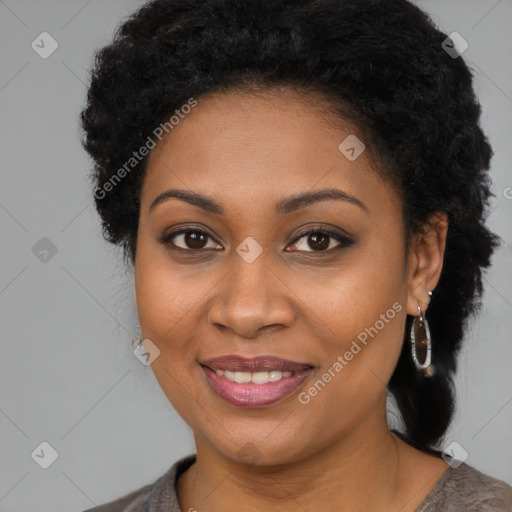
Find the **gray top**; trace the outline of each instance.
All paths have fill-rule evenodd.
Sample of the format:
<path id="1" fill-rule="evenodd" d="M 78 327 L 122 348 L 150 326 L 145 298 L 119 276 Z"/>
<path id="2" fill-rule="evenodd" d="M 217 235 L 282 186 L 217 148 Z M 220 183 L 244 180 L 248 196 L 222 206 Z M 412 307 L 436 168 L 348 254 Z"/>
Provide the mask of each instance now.
<path id="1" fill-rule="evenodd" d="M 483 474 L 467 464 L 463 463 L 456 468 L 450 467 L 441 476 L 425 499 L 414 512 L 512 512 L 512 487 L 506 483 L 502 481 Z M 115 500 L 94 508 L 89 509 L 83 512 L 187 512 L 181 510 L 178 502 L 176 490 L 176 483 L 179 476 L 195 462 L 196 458 L 194 453 L 179 460 L 162 476 L 154 482 Z"/>

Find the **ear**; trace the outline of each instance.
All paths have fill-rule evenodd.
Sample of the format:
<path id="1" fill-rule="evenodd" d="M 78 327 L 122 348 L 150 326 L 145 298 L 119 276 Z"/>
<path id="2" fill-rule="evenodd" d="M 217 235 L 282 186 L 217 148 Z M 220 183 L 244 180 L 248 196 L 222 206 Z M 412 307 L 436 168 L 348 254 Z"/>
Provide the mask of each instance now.
<path id="1" fill-rule="evenodd" d="M 414 236 L 408 255 L 408 294 L 406 310 L 409 315 L 417 316 L 418 312 L 418 305 L 424 313 L 430 301 L 427 291 L 433 291 L 437 285 L 442 271 L 448 226 L 448 215 L 444 212 L 439 211 L 430 214 L 423 227 L 422 232 Z"/>

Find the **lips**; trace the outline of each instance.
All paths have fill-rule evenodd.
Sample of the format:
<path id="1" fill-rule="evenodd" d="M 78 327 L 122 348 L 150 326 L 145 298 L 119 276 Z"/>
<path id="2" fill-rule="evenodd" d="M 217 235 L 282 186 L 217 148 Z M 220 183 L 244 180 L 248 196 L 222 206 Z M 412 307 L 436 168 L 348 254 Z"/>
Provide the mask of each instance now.
<path id="1" fill-rule="evenodd" d="M 214 371 L 220 370 L 224 371 L 227 370 L 233 372 L 254 372 L 277 371 L 298 373 L 313 368 L 313 365 L 306 363 L 301 363 L 272 356 L 260 356 L 253 358 L 245 358 L 235 355 L 228 355 L 206 360 L 201 362 L 202 365 L 207 367 Z"/>
<path id="2" fill-rule="evenodd" d="M 223 356 L 203 361 L 201 366 L 209 386 L 215 394 L 236 407 L 249 407 L 254 408 L 271 406 L 289 397 L 296 392 L 314 371 L 314 367 L 310 364 L 296 362 L 272 356 L 261 356 L 254 358 L 247 358 L 234 355 L 230 356 Z"/>

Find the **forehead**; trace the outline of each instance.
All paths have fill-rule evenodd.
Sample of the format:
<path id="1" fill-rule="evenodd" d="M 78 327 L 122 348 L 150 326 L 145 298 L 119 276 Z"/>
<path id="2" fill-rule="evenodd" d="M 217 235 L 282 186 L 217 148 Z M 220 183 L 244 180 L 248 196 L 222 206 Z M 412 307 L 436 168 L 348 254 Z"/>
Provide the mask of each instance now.
<path id="1" fill-rule="evenodd" d="M 372 203 L 372 196 L 386 195 L 382 199 L 389 202 L 394 193 L 373 168 L 356 127 L 328 111 L 326 102 L 316 96 L 308 97 L 293 91 L 281 91 L 270 93 L 219 93 L 199 98 L 197 106 L 184 116 L 166 137 L 151 151 L 142 193 L 142 204 L 147 205 L 157 195 L 170 188 L 189 189 L 216 197 L 227 204 L 261 205 L 266 201 L 278 202 L 282 197 L 318 188 L 337 187 L 352 195 L 363 196 Z M 356 159 L 347 158 L 346 146 L 355 144 L 356 152 L 363 151 Z"/>

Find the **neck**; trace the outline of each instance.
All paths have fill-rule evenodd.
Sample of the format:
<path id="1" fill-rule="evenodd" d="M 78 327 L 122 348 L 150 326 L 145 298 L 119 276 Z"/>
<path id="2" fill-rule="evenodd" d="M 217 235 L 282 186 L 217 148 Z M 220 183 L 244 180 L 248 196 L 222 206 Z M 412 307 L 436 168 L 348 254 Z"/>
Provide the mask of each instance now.
<path id="1" fill-rule="evenodd" d="M 325 441 L 325 446 L 311 455 L 290 463 L 273 465 L 245 465 L 226 457 L 196 435 L 197 461 L 178 482 L 178 494 L 182 510 L 196 509 L 216 512 L 238 510 L 243 502 L 243 511 L 278 510 L 282 511 L 311 510 L 332 510 L 334 503 L 345 510 L 355 511 L 384 510 L 390 508 L 396 497 L 400 468 L 399 443 L 396 437 L 388 431 L 385 414 L 360 424 L 335 442 Z"/>

